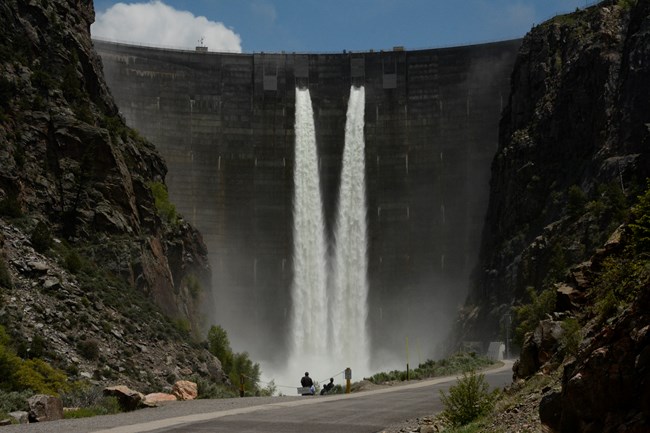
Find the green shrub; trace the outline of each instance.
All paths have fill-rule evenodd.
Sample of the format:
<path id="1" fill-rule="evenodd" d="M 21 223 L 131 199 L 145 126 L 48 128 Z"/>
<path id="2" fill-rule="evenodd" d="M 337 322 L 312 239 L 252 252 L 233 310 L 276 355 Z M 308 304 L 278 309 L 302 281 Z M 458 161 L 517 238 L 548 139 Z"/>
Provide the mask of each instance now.
<path id="1" fill-rule="evenodd" d="M 64 265 L 67 270 L 74 274 L 76 274 L 81 270 L 82 266 L 82 262 L 80 257 L 78 253 L 74 250 L 70 250 L 66 255 L 64 261 Z"/>
<path id="2" fill-rule="evenodd" d="M 637 256 L 628 252 L 620 256 L 614 256 L 606 258 L 601 265 L 602 270 L 597 276 L 592 292 L 594 299 L 594 310 L 601 320 L 605 320 L 613 315 L 633 301 L 643 287 L 650 282 L 650 261 L 641 255 Z"/>
<path id="3" fill-rule="evenodd" d="M 409 375 L 409 380 L 417 380 L 429 378 L 462 373 L 483 368 L 492 365 L 494 362 L 486 357 L 479 357 L 473 352 L 459 352 L 447 358 L 438 361 L 428 360 L 423 363 L 419 364 L 417 368 L 410 370 Z M 394 370 L 389 372 L 381 372 L 365 379 L 377 384 L 396 381 L 407 381 L 406 370 Z"/>
<path id="4" fill-rule="evenodd" d="M 245 380 L 244 385 L 244 390 L 247 395 L 254 395 L 259 392 L 259 388 L 258 384 L 260 379 L 261 372 L 259 364 L 252 361 L 247 352 L 233 353 L 232 367 L 228 375 L 233 384 L 240 384 L 240 378 L 243 374 Z"/>
<path id="5" fill-rule="evenodd" d="M 260 393 L 259 383 L 261 372 L 259 364 L 250 360 L 248 353 L 244 352 L 240 353 L 233 353 L 229 341 L 226 331 L 220 326 L 212 326 L 208 333 L 208 345 L 209 351 L 221 361 L 223 370 L 228 376 L 232 384 L 239 386 L 241 374 L 245 377 L 245 392 L 249 395 L 254 395 Z"/>
<path id="6" fill-rule="evenodd" d="M 222 384 L 213 382 L 197 376 L 195 376 L 190 379 L 197 384 L 198 398 L 201 399 L 233 398 L 240 396 L 237 392 L 231 388 L 227 387 Z"/>
<path id="7" fill-rule="evenodd" d="M 77 343 L 77 348 L 80 354 L 85 358 L 89 360 L 97 360 L 99 356 L 99 344 L 97 340 L 93 339 L 83 340 Z"/>
<path id="8" fill-rule="evenodd" d="M 14 197 L 6 197 L 0 201 L 0 215 L 5 216 L 11 218 L 18 218 L 22 216 L 22 211 L 19 204 L 18 200 Z M 19 156 L 19 153 L 15 154 Z"/>
<path id="9" fill-rule="evenodd" d="M 13 288 L 13 284 L 11 276 L 5 259 L 3 255 L 0 255 L 0 287 L 11 289 Z"/>
<path id="10" fill-rule="evenodd" d="M 189 338 L 192 329 L 190 323 L 187 319 L 180 319 L 180 318 L 173 321 L 173 325 L 181 337 L 185 338 Z"/>
<path id="11" fill-rule="evenodd" d="M 56 80 L 47 72 L 39 69 L 32 74 L 31 81 L 33 86 L 41 91 L 42 94 L 47 94 L 49 90 L 55 88 L 56 84 Z"/>
<path id="12" fill-rule="evenodd" d="M 43 357 L 46 351 L 46 344 L 44 339 L 40 335 L 36 334 L 33 338 L 29 346 L 28 356 L 30 359 L 41 358 Z"/>
<path id="13" fill-rule="evenodd" d="M 0 412 L 7 413 L 15 411 L 27 411 L 28 409 L 27 399 L 32 396 L 33 393 L 29 391 L 4 391 L 0 390 Z"/>
<path id="14" fill-rule="evenodd" d="M 68 391 L 61 394 L 60 396 L 63 403 L 64 407 L 74 407 L 87 408 L 99 405 L 104 400 L 103 387 L 84 382 L 75 382 Z"/>
<path id="15" fill-rule="evenodd" d="M 228 336 L 226 331 L 220 325 L 210 327 L 208 334 L 208 350 L 221 361 L 223 370 L 228 374 L 231 368 L 233 355 Z"/>
<path id="16" fill-rule="evenodd" d="M 4 327 L 0 325 L 0 390 L 9 391 L 18 390 L 16 375 L 21 363 L 21 360 L 9 346 L 10 340 L 6 332 Z"/>
<path id="17" fill-rule="evenodd" d="M 199 296 L 203 289 L 198 279 L 193 275 L 188 275 L 185 280 L 185 283 L 191 297 L 196 300 Z"/>
<path id="18" fill-rule="evenodd" d="M 64 372 L 54 368 L 41 359 L 29 359 L 22 362 L 16 374 L 16 380 L 22 389 L 30 389 L 38 393 L 58 396 L 59 392 L 69 390 L 69 385 L 67 382 L 67 377 Z"/>
<path id="19" fill-rule="evenodd" d="M 169 201 L 167 186 L 160 182 L 150 182 L 149 185 L 155 200 L 155 205 L 159 215 L 163 220 L 175 225 L 178 219 L 175 206 Z"/>
<path id="20" fill-rule="evenodd" d="M 647 180 L 647 189 L 642 195 L 638 196 L 638 203 L 633 207 L 632 214 L 633 221 L 629 225 L 633 235 L 632 242 L 638 254 L 639 253 L 650 253 L 650 179 Z"/>
<path id="21" fill-rule="evenodd" d="M 552 289 L 547 289 L 538 294 L 533 287 L 528 287 L 527 292 L 530 298 L 530 302 L 514 308 L 515 312 L 516 320 L 517 325 L 515 329 L 514 342 L 520 346 L 522 345 L 526 333 L 531 332 L 537 327 L 538 323 L 546 317 L 546 315 L 552 312 L 556 303 L 556 292 Z"/>
<path id="22" fill-rule="evenodd" d="M 574 356 L 577 354 L 579 346 L 582 340 L 581 327 L 577 319 L 573 318 L 568 318 L 563 320 L 561 325 L 563 333 L 560 339 L 560 344 L 562 352 L 566 355 L 570 355 Z"/>
<path id="23" fill-rule="evenodd" d="M 74 419 L 90 417 L 102 415 L 116 414 L 122 412 L 119 402 L 118 397 L 106 397 L 102 396 L 101 398 L 91 405 L 78 407 L 78 408 L 64 413 L 64 419 Z"/>
<path id="24" fill-rule="evenodd" d="M 485 415 L 491 411 L 498 395 L 498 390 L 491 392 L 483 374 L 476 374 L 473 370 L 469 373 L 464 373 L 462 378 L 458 380 L 457 384 L 449 388 L 449 395 L 440 390 L 441 399 L 445 408 L 439 416 L 442 419 L 453 426 L 460 426 L 468 424 L 481 416 Z"/>
<path id="25" fill-rule="evenodd" d="M 569 215 L 573 217 L 579 216 L 584 212 L 586 201 L 587 203 L 586 197 L 583 191 L 580 187 L 576 185 L 572 185 L 568 190 L 567 195 L 567 210 Z"/>
<path id="26" fill-rule="evenodd" d="M 45 253 L 51 246 L 53 242 L 51 233 L 48 227 L 45 223 L 41 221 L 35 227 L 31 234 L 30 240 L 34 249 L 41 253 Z"/>

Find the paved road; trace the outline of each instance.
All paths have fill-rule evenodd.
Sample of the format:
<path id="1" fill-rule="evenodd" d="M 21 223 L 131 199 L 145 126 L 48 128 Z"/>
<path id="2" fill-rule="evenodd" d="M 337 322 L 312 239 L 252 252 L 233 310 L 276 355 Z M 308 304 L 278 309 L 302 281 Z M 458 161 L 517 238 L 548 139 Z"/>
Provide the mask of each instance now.
<path id="1" fill-rule="evenodd" d="M 372 433 L 379 432 L 387 426 L 409 419 L 431 414 L 442 410 L 439 390 L 446 389 L 455 382 L 453 378 L 441 378 L 433 380 L 418 382 L 413 384 L 347 395 L 320 397 L 305 397 L 297 401 L 285 402 L 229 411 L 197 415 L 187 418 L 162 420 L 158 423 L 151 423 L 106 430 L 100 433 L 131 433 L 147 431 L 158 433 L 198 433 L 202 432 L 221 433 L 306 433 L 310 432 L 327 433 Z M 501 387 L 511 382 L 511 362 L 501 368 L 487 373 L 486 378 L 492 387 Z"/>
<path id="2" fill-rule="evenodd" d="M 231 432 L 244 433 L 289 433 L 294 432 L 307 433 L 311 432 L 326 433 L 372 433 L 380 431 L 390 425 L 400 423 L 405 420 L 432 414 L 442 409 L 439 399 L 439 389 L 446 389 L 454 383 L 454 378 L 439 378 L 405 385 L 347 395 L 303 397 L 276 397 L 189 401 L 175 402 L 153 409 L 145 409 L 127 413 L 74 420 L 67 420 L 2 427 L 2 432 L 57 433 L 139 433 L 144 432 L 165 433 Z M 486 378 L 492 387 L 500 387 L 510 383 L 512 362 L 507 362 L 504 366 L 486 373 Z"/>

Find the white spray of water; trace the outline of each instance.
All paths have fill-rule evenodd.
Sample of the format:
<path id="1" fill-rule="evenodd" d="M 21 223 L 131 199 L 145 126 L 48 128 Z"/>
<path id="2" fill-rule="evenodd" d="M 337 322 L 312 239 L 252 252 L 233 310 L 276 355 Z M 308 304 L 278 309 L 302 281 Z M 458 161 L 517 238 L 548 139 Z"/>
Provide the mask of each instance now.
<path id="1" fill-rule="evenodd" d="M 335 234 L 335 248 L 333 266 L 332 296 L 330 300 L 331 332 L 330 336 L 335 365 L 351 367 L 356 377 L 369 373 L 369 341 L 366 322 L 368 313 L 367 308 L 368 285 L 367 274 L 367 228 L 365 178 L 365 145 L 364 134 L 365 88 L 352 86 L 350 93 L 347 115 L 343 159 Z"/>
<path id="2" fill-rule="evenodd" d="M 289 367 L 300 370 L 308 366 L 325 353 L 327 345 L 327 336 L 326 247 L 320 186 L 313 111 L 309 90 L 296 88 L 294 192 L 293 215 L 294 219 L 293 240 L 292 329 L 292 343 Z"/>

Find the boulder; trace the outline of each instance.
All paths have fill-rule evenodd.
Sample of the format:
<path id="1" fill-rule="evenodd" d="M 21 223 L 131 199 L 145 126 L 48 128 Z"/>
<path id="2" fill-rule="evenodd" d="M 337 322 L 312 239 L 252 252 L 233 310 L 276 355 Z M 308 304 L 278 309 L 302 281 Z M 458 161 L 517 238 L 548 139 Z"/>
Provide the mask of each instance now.
<path id="1" fill-rule="evenodd" d="M 585 299 L 585 295 L 584 293 L 565 283 L 559 283 L 555 285 L 556 293 L 556 304 L 555 311 L 559 312 L 574 311 L 584 304 Z"/>
<path id="2" fill-rule="evenodd" d="M 106 396 L 113 396 L 117 398 L 119 403 L 123 410 L 128 411 L 134 410 L 144 405 L 145 396 L 141 393 L 122 385 L 117 386 L 108 387 L 103 390 L 103 394 Z"/>
<path id="3" fill-rule="evenodd" d="M 15 412 L 10 412 L 9 415 L 10 416 L 16 420 L 20 424 L 25 424 L 29 423 L 29 413 L 25 411 L 13 411 Z"/>
<path id="4" fill-rule="evenodd" d="M 552 320 L 541 320 L 535 331 L 526 335 L 519 360 L 513 365 L 514 379 L 521 378 L 528 378 L 538 371 L 540 367 L 549 361 L 560 346 L 560 339 L 563 333 L 561 322 Z"/>
<path id="5" fill-rule="evenodd" d="M 540 402 L 539 411 L 540 420 L 542 424 L 551 429 L 551 431 L 558 431 L 560 427 L 560 422 L 562 413 L 561 400 L 561 392 L 555 391 L 543 396 Z"/>
<path id="6" fill-rule="evenodd" d="M 188 381 L 182 380 L 175 383 L 172 388 L 172 393 L 180 400 L 192 400 L 198 397 L 198 388 L 196 383 Z"/>
<path id="7" fill-rule="evenodd" d="M 30 422 L 42 422 L 63 419 L 63 405 L 61 399 L 56 397 L 42 394 L 38 394 L 29 398 L 28 401 L 29 411 L 28 418 Z"/>
<path id="8" fill-rule="evenodd" d="M 145 396 L 145 403 L 149 404 L 154 405 L 157 403 L 167 401 L 174 401 L 178 400 L 176 396 L 172 394 L 164 393 L 150 393 Z"/>

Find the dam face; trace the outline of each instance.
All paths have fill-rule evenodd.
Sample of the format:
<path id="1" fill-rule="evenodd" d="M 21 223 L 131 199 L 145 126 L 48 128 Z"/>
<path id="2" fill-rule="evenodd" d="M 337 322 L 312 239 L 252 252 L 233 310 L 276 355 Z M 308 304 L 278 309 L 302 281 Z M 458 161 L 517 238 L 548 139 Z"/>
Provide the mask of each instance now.
<path id="1" fill-rule="evenodd" d="M 213 322 L 226 328 L 236 351 L 248 350 L 253 359 L 281 365 L 287 354 L 291 308 L 294 165 L 296 86 L 309 88 L 313 106 L 326 238 L 333 239 L 341 177 L 347 107 L 351 85 L 365 87 L 365 165 L 368 247 L 368 325 L 373 364 L 378 367 L 394 357 L 404 363 L 406 337 L 411 343 L 411 364 L 436 356 L 466 295 L 469 276 L 475 266 L 488 198 L 490 164 L 497 147 L 500 113 L 509 95 L 509 79 L 520 40 L 432 50 L 321 54 L 233 54 L 166 50 L 95 41 L 95 48 L 102 57 L 106 79 L 126 122 L 155 144 L 167 161 L 170 195 L 178 210 L 202 232 L 210 254 L 215 302 Z M 333 373 L 347 366 L 332 366 Z"/>

